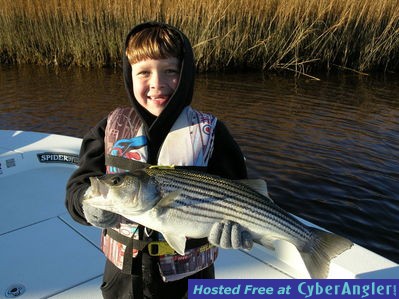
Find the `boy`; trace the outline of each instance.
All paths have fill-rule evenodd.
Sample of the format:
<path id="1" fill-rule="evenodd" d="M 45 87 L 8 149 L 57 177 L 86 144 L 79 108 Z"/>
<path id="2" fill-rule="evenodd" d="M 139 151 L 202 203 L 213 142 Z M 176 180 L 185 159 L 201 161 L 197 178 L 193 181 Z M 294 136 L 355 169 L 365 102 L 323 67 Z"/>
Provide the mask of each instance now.
<path id="1" fill-rule="evenodd" d="M 67 185 L 66 205 L 73 218 L 80 223 L 104 228 L 101 245 L 107 259 L 101 288 L 104 298 L 187 298 L 187 279 L 192 278 L 214 278 L 213 263 L 217 256 L 218 250 L 208 242 L 224 248 L 251 248 L 252 240 L 247 232 L 242 232 L 238 224 L 232 223 L 217 223 L 213 226 L 209 239 L 191 239 L 187 241 L 186 253 L 183 257 L 169 251 L 157 250 L 160 244 L 165 245 L 161 234 L 147 229 L 113 213 L 87 206 L 82 201 L 84 194 L 90 191 L 89 177 L 118 172 L 127 171 L 152 165 L 175 165 L 191 167 L 214 174 L 233 179 L 244 179 L 247 175 L 244 158 L 238 146 L 222 122 L 218 121 L 214 116 L 197 111 L 190 107 L 193 93 L 195 70 L 192 48 L 186 36 L 177 29 L 165 24 L 153 22 L 135 26 L 127 36 L 123 61 L 123 71 L 125 84 L 132 107 L 117 108 L 101 121 L 84 137 L 81 149 L 79 167 L 72 175 Z"/>

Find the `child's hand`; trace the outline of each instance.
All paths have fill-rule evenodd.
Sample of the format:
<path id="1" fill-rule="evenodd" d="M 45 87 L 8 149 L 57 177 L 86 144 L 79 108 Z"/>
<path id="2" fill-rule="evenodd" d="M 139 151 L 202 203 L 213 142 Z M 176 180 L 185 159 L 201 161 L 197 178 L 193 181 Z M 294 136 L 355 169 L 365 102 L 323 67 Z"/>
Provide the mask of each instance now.
<path id="1" fill-rule="evenodd" d="M 97 208 L 91 206 L 87 204 L 85 204 L 84 200 L 82 206 L 85 217 L 87 221 L 88 222 L 94 226 L 102 228 L 107 228 L 116 226 L 119 222 L 119 215 L 112 212 L 107 211 Z"/>
<path id="2" fill-rule="evenodd" d="M 208 237 L 209 242 L 214 245 L 222 248 L 229 249 L 233 248 L 234 249 L 251 249 L 253 245 L 253 241 L 252 236 L 248 231 L 243 231 L 241 226 L 237 223 L 230 221 L 222 221 L 214 224 L 211 229 L 210 233 Z"/>

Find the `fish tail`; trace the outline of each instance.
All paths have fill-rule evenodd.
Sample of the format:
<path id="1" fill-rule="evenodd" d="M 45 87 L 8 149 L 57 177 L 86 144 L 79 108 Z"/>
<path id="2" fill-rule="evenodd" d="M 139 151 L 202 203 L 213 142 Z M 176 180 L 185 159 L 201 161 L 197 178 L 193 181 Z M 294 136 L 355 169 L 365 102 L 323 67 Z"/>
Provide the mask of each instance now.
<path id="1" fill-rule="evenodd" d="M 329 271 L 330 260 L 352 247 L 353 243 L 349 240 L 343 237 L 324 231 L 314 228 L 309 227 L 308 229 L 312 231 L 313 237 L 305 246 L 300 252 L 307 269 L 309 273 L 312 278 L 327 278 Z"/>

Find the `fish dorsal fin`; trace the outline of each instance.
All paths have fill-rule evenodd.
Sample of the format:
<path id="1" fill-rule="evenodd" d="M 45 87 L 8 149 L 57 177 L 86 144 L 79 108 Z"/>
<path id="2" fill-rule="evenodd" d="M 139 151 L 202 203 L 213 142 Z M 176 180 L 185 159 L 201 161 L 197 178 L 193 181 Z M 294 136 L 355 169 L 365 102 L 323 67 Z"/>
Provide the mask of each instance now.
<path id="1" fill-rule="evenodd" d="M 257 192 L 265 196 L 272 201 L 268 193 L 268 190 L 266 181 L 262 179 L 244 179 L 242 180 L 238 180 L 238 182 L 247 186 Z"/>
<path id="2" fill-rule="evenodd" d="M 172 192 L 167 195 L 159 200 L 159 201 L 156 206 L 158 208 L 162 208 L 169 207 L 176 199 L 181 193 L 182 192 L 181 190 L 177 190 L 177 191 Z"/>

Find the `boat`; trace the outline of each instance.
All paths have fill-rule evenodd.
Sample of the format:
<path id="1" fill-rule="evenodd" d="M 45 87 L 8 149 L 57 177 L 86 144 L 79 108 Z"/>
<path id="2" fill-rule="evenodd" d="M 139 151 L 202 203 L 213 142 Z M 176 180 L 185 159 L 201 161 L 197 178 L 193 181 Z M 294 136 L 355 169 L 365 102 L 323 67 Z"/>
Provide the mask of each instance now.
<path id="1" fill-rule="evenodd" d="M 65 186 L 68 179 L 77 166 L 81 139 L 62 135 L 26 131 L 0 130 L 0 190 L 1 194 L 0 225 L 0 298 L 77 298 L 101 298 L 100 287 L 105 259 L 99 247 L 100 229 L 81 225 L 72 220 L 65 207 Z M 251 251 L 239 250 L 220 250 L 220 254 L 216 262 L 216 278 L 235 279 L 306 279 L 310 277 L 295 247 L 284 241 L 276 241 L 272 250 L 255 244 Z M 361 279 L 366 278 L 375 279 L 399 277 L 399 265 L 365 248 L 355 244 L 353 247 L 332 260 L 328 278 Z M 300 218 L 307 225 L 314 225 Z"/>

